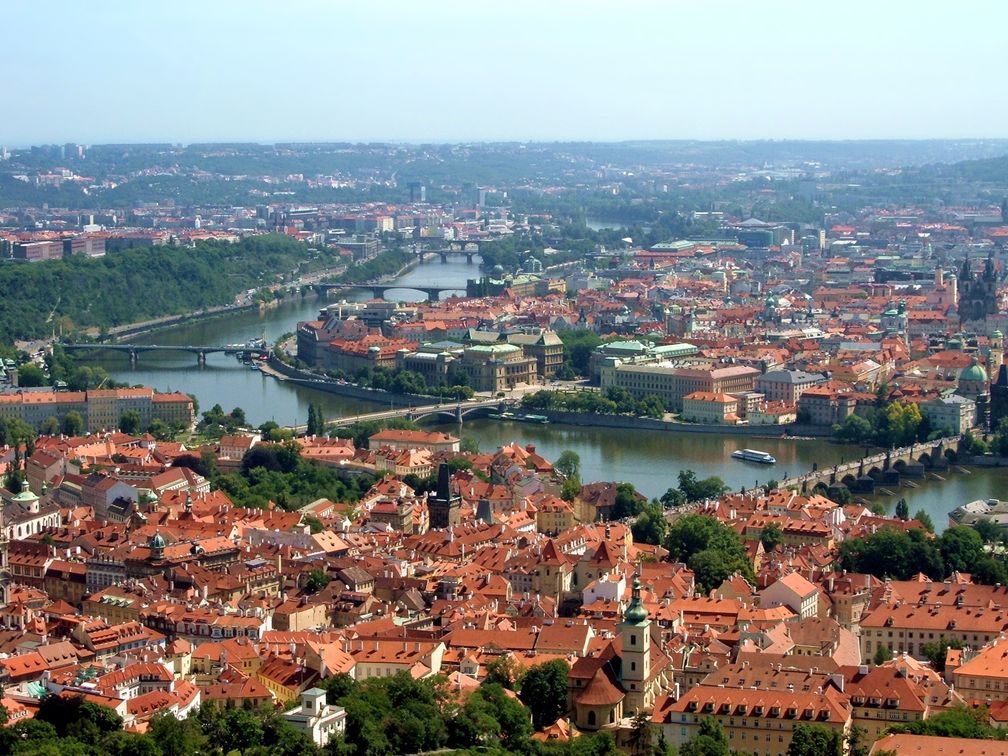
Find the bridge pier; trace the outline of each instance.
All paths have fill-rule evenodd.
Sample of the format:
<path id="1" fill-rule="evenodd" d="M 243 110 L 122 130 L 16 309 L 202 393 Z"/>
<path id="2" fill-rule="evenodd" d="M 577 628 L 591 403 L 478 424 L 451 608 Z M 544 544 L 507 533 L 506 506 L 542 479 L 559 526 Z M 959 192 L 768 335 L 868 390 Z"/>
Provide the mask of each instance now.
<path id="1" fill-rule="evenodd" d="M 129 354 L 129 360 L 131 365 L 135 365 L 138 361 L 138 354 L 136 350 L 130 349 Z"/>
<path id="2" fill-rule="evenodd" d="M 473 253 L 467 251 L 466 256 L 466 260 L 469 265 L 473 264 Z"/>
<path id="3" fill-rule="evenodd" d="M 197 364 L 202 366 L 206 364 L 206 355 L 204 351 L 199 351 L 197 354 Z"/>
<path id="4" fill-rule="evenodd" d="M 447 253 L 443 252 L 441 254 L 440 252 L 441 262 L 443 264 L 447 264 L 448 262 L 448 257 Z"/>

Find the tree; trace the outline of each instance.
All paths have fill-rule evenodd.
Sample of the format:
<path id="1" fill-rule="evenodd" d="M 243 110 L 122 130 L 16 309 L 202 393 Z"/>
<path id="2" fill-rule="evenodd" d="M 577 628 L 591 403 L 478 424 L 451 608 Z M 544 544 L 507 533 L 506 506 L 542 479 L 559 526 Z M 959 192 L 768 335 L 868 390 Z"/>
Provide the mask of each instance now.
<path id="1" fill-rule="evenodd" d="M 44 420 L 39 429 L 41 435 L 51 436 L 58 435 L 61 427 L 58 418 L 55 416 L 49 416 Z"/>
<path id="2" fill-rule="evenodd" d="M 909 519 L 909 506 L 905 498 L 900 498 L 897 503 L 895 509 L 895 514 L 898 519 L 905 521 Z"/>
<path id="3" fill-rule="evenodd" d="M 641 512 L 643 497 L 637 493 L 635 487 L 630 483 L 625 482 L 617 484 L 614 502 L 611 512 L 612 519 L 622 519 L 635 516 Z"/>
<path id="4" fill-rule="evenodd" d="M 486 671 L 485 684 L 498 684 L 509 690 L 514 690 L 519 682 L 522 672 L 522 667 L 511 653 L 505 653 L 497 656 L 487 664 Z"/>
<path id="5" fill-rule="evenodd" d="M 531 710 L 533 725 L 538 729 L 550 724 L 566 713 L 567 695 L 567 682 L 570 666 L 562 659 L 554 659 L 544 664 L 536 666 L 529 670 L 522 679 L 519 697 L 523 704 Z"/>
<path id="6" fill-rule="evenodd" d="M 873 437 L 874 429 L 868 420 L 861 416 L 852 414 L 845 418 L 844 422 L 833 426 L 834 437 L 838 440 L 846 443 L 861 444 L 868 443 Z"/>
<path id="7" fill-rule="evenodd" d="M 640 755 L 652 753 L 653 749 L 654 733 L 654 729 L 650 721 L 650 711 L 641 710 L 635 713 L 631 720 L 631 729 L 629 741 L 631 753 Z"/>
<path id="8" fill-rule="evenodd" d="M 723 480 L 715 475 L 699 481 L 692 470 L 681 470 L 678 474 L 678 488 L 686 502 L 696 502 L 720 496 L 728 490 Z"/>
<path id="9" fill-rule="evenodd" d="M 309 403 L 308 414 L 306 429 L 306 434 L 309 436 L 317 435 L 317 421 L 316 408 L 314 403 Z"/>
<path id="10" fill-rule="evenodd" d="M 925 720 L 890 726 L 890 731 L 942 737 L 951 737 L 981 739 L 1001 739 L 1003 732 L 990 725 L 990 712 L 986 706 L 971 708 L 961 704 L 948 710 L 942 711 Z"/>
<path id="11" fill-rule="evenodd" d="M 852 572 L 868 573 L 880 578 L 889 577 L 904 581 L 919 573 L 923 573 L 935 580 L 944 579 L 946 572 L 942 554 L 935 542 L 924 532 L 915 528 L 906 533 L 889 528 L 885 528 L 862 538 L 849 538 L 841 544 L 839 561 L 842 568 Z"/>
<path id="12" fill-rule="evenodd" d="M 479 454 L 480 449 L 478 440 L 471 436 L 463 436 L 460 440 L 460 452 L 468 454 Z"/>
<path id="13" fill-rule="evenodd" d="M 571 450 L 566 450 L 559 455 L 553 466 L 556 471 L 566 478 L 571 477 L 580 477 L 580 458 L 578 454 Z"/>
<path id="14" fill-rule="evenodd" d="M 754 580 L 753 570 L 746 551 L 737 532 L 713 517 L 705 515 L 688 514 L 678 518 L 670 525 L 665 543 L 671 560 L 684 562 L 694 571 L 698 588 L 706 592 L 716 587 L 727 577 L 737 571 L 750 580 Z"/>
<path id="15" fill-rule="evenodd" d="M 698 733 L 679 748 L 679 756 L 731 756 L 731 750 L 727 736 L 721 724 L 715 719 L 708 717 L 701 721 Z"/>
<path id="16" fill-rule="evenodd" d="M 564 501 L 573 502 L 580 492 L 581 488 L 581 484 L 579 479 L 575 477 L 570 477 L 565 479 L 561 488 L 560 496 Z"/>
<path id="17" fill-rule="evenodd" d="M 921 523 L 929 533 L 934 533 L 934 525 L 931 517 L 925 510 L 921 509 L 914 514 L 914 519 Z"/>
<path id="18" fill-rule="evenodd" d="M 661 496 L 660 501 L 665 508 L 682 506 L 686 501 L 682 491 L 676 488 L 670 488 Z"/>
<path id="19" fill-rule="evenodd" d="M 142 418 L 140 414 L 137 410 L 130 409 L 123 412 L 119 419 L 118 427 L 121 432 L 130 435 L 138 435 L 142 430 Z"/>
<path id="20" fill-rule="evenodd" d="M 971 524 L 985 543 L 994 543 L 999 542 L 1004 534 L 1004 532 L 1000 526 L 992 521 L 988 520 L 978 520 Z"/>
<path id="21" fill-rule="evenodd" d="M 22 387 L 39 387 L 47 385 L 47 381 L 46 376 L 42 369 L 36 365 L 31 363 L 22 364 L 18 369 L 18 385 Z"/>
<path id="22" fill-rule="evenodd" d="M 769 523 L 763 529 L 760 536 L 761 543 L 766 551 L 772 551 L 778 545 L 783 544 L 783 533 L 780 527 L 777 523 Z"/>
<path id="23" fill-rule="evenodd" d="M 318 686 L 327 692 L 327 703 L 332 704 L 337 704 L 346 696 L 352 693 L 356 688 L 356 680 L 346 673 L 338 673 L 320 682 Z"/>
<path id="24" fill-rule="evenodd" d="M 874 655 L 873 660 L 875 665 L 881 665 L 891 660 L 893 656 L 891 650 L 888 646 L 880 645 Z"/>
<path id="25" fill-rule="evenodd" d="M 945 668 L 945 663 L 948 649 L 963 649 L 964 643 L 958 639 L 947 640 L 943 635 L 936 641 L 921 644 L 920 652 L 931 662 L 933 668 L 939 672 L 944 672 Z"/>
<path id="26" fill-rule="evenodd" d="M 86 742 L 96 742 L 103 734 L 121 729 L 124 720 L 110 708 L 85 701 L 82 695 L 66 697 L 55 695 L 49 695 L 43 699 L 35 718 L 49 723 L 55 728 L 58 737 L 76 737 Z"/>
<path id="27" fill-rule="evenodd" d="M 316 593 L 325 588 L 331 582 L 332 578 L 323 571 L 318 569 L 314 569 L 309 572 L 305 585 L 305 592 L 312 594 Z"/>
<path id="28" fill-rule="evenodd" d="M 949 570 L 963 572 L 970 572 L 980 559 L 984 558 L 983 541 L 978 531 L 968 526 L 959 525 L 948 529 L 937 539 L 942 558 Z"/>
<path id="29" fill-rule="evenodd" d="M 842 756 L 843 748 L 842 735 L 838 732 L 817 724 L 799 724 L 794 728 L 790 745 L 787 752 L 788 756 Z"/>
<path id="30" fill-rule="evenodd" d="M 68 436 L 78 436 L 85 430 L 85 424 L 82 415 L 77 410 L 70 410 L 64 417 L 62 427 L 63 433 Z"/>
<path id="31" fill-rule="evenodd" d="M 854 725 L 851 729 L 847 739 L 847 752 L 848 756 L 869 756 L 872 740 L 869 736 L 866 729 Z"/>
<path id="32" fill-rule="evenodd" d="M 664 542 L 668 528 L 668 523 L 665 518 L 661 505 L 656 500 L 645 505 L 631 527 L 634 541 L 658 546 Z"/>

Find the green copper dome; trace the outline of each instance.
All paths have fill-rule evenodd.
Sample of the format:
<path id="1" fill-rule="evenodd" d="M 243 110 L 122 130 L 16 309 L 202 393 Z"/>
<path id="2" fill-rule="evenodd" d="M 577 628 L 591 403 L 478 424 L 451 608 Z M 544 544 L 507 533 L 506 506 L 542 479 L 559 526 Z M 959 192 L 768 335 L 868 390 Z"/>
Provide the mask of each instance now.
<path id="1" fill-rule="evenodd" d="M 21 491 L 13 497 L 13 500 L 17 502 L 37 502 L 39 497 L 30 491 L 28 480 L 24 480 L 22 483 Z"/>
<path id="2" fill-rule="evenodd" d="M 959 381 L 985 382 L 989 379 L 984 369 L 977 361 L 974 357 L 970 366 L 963 370 L 959 377 Z"/>
<path id="3" fill-rule="evenodd" d="M 624 622 L 628 624 L 640 624 L 648 621 L 648 613 L 646 609 L 643 605 L 640 598 L 640 591 L 641 585 L 638 576 L 635 575 L 633 583 L 632 596 L 631 601 L 624 614 Z"/>
<path id="4" fill-rule="evenodd" d="M 167 545 L 166 541 L 159 531 L 156 531 L 154 535 L 148 540 L 148 547 L 152 549 L 164 549 Z"/>
<path id="5" fill-rule="evenodd" d="M 992 339 L 1003 338 L 1004 334 L 1002 333 L 1000 329 L 995 329 L 991 336 Z"/>

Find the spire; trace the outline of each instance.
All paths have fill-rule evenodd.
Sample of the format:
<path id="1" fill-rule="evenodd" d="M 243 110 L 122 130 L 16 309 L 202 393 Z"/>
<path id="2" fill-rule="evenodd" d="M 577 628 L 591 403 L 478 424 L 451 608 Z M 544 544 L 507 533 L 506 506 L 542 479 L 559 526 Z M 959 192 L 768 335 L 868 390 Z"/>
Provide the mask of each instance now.
<path id="1" fill-rule="evenodd" d="M 641 600 L 641 584 L 639 579 L 639 575 L 635 573 L 632 588 L 632 595 L 630 603 L 624 614 L 624 623 L 629 624 L 642 624 L 648 620 L 648 613 Z"/>

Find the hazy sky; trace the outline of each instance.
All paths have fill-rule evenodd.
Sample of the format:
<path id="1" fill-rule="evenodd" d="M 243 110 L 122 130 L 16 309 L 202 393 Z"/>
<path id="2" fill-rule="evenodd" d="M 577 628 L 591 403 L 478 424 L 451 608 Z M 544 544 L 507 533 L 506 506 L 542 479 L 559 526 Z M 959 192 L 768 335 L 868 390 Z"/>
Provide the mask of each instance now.
<path id="1" fill-rule="evenodd" d="M 1 145 L 51 142 L 356 140 L 609 140 L 639 138 L 741 138 L 1008 137 L 1008 2 L 859 0 L 607 2 L 552 0 L 482 2 L 361 0 L 355 2 L 180 0 L 5 0 L 0 6 Z"/>

